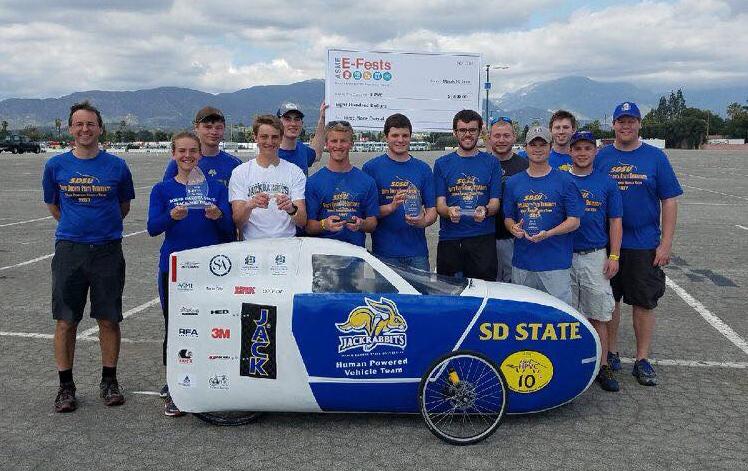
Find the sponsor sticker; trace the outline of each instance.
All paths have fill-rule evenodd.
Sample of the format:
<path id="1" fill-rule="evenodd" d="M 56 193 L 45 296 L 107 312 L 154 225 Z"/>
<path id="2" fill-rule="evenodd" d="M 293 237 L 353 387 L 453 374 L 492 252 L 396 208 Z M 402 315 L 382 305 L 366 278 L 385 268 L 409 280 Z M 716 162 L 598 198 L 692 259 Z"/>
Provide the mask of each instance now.
<path id="1" fill-rule="evenodd" d="M 228 328 L 213 328 L 211 331 L 211 337 L 215 339 L 230 339 L 231 335 L 230 329 Z"/>
<path id="2" fill-rule="evenodd" d="M 198 330 L 194 328 L 179 328 L 178 331 L 178 335 L 181 337 L 186 337 L 197 338 L 198 336 Z"/>
<path id="3" fill-rule="evenodd" d="M 287 262 L 287 256 L 284 254 L 277 254 L 273 259 L 273 263 L 271 264 L 270 271 L 271 275 L 280 276 L 287 275 L 289 270 Z"/>
<path id="4" fill-rule="evenodd" d="M 181 292 L 190 292 L 194 290 L 194 286 L 192 282 L 186 282 L 182 281 L 184 282 L 178 282 L 176 286 L 177 286 L 177 290 Z"/>
<path id="5" fill-rule="evenodd" d="M 179 311 L 181 315 L 190 316 L 194 316 L 199 315 L 199 309 L 194 307 L 186 306 L 181 306 Z"/>
<path id="6" fill-rule="evenodd" d="M 260 259 L 259 255 L 252 254 L 248 254 L 244 258 L 240 267 L 240 276 L 245 277 L 255 276 L 259 274 L 261 266 Z"/>
<path id="7" fill-rule="evenodd" d="M 234 295 L 254 295 L 256 290 L 255 287 L 251 286 L 235 286 L 234 289 Z"/>
<path id="8" fill-rule="evenodd" d="M 231 271 L 232 265 L 231 261 L 226 255 L 220 254 L 215 256 L 210 260 L 209 267 L 211 272 L 216 276 L 225 276 Z"/>
<path id="9" fill-rule="evenodd" d="M 177 360 L 178 364 L 183 365 L 191 365 L 193 362 L 193 351 L 186 349 L 182 349 L 178 351 L 178 356 Z"/>
<path id="10" fill-rule="evenodd" d="M 257 378 L 276 379 L 276 328 L 277 306 L 262 305 L 247 303 L 242 303 L 240 375 Z"/>
<path id="11" fill-rule="evenodd" d="M 507 382 L 509 389 L 518 393 L 532 393 L 540 390 L 549 384 L 553 376 L 553 365 L 550 359 L 540 352 L 527 350 L 523 350 L 514 353 L 508 356 L 502 363 L 500 368 Z"/>
<path id="12" fill-rule="evenodd" d="M 227 361 L 236 360 L 239 358 L 236 356 L 234 356 L 226 354 L 209 354 L 207 358 L 210 361 Z"/>
<path id="13" fill-rule="evenodd" d="M 229 390 L 229 379 L 228 375 L 224 374 L 214 374 L 209 378 L 208 382 L 210 389 Z"/>
<path id="14" fill-rule="evenodd" d="M 210 312 L 211 315 L 228 315 L 230 314 L 230 310 L 228 309 L 211 309 Z"/>
<path id="15" fill-rule="evenodd" d="M 193 386 L 193 380 L 189 375 L 185 375 L 183 378 L 178 381 L 178 384 L 183 387 L 188 388 Z"/>

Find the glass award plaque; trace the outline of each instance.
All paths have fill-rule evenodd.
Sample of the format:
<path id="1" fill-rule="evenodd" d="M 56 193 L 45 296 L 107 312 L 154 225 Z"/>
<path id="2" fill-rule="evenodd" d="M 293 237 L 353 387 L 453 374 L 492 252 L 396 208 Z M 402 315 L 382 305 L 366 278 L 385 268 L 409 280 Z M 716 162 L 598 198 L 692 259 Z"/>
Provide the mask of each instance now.
<path id="1" fill-rule="evenodd" d="M 411 217 L 416 218 L 420 216 L 422 211 L 422 201 L 419 189 L 415 185 L 410 183 L 406 190 L 406 197 L 403 204 L 405 215 Z"/>
<path id="2" fill-rule="evenodd" d="M 186 205 L 188 209 L 204 209 L 210 204 L 207 198 L 209 189 L 207 180 L 200 168 L 196 166 L 189 172 L 186 188 Z"/>
<path id="3" fill-rule="evenodd" d="M 463 191 L 462 196 L 462 200 L 460 204 L 460 215 L 466 217 L 475 217 L 475 211 L 478 205 L 478 196 L 477 192 L 474 188 L 470 187 L 466 187 Z"/>
<path id="4" fill-rule="evenodd" d="M 539 210 L 529 211 L 525 220 L 525 224 L 523 224 L 525 232 L 530 236 L 534 236 L 538 234 L 542 230 L 540 226 L 541 222 L 541 216 Z"/>

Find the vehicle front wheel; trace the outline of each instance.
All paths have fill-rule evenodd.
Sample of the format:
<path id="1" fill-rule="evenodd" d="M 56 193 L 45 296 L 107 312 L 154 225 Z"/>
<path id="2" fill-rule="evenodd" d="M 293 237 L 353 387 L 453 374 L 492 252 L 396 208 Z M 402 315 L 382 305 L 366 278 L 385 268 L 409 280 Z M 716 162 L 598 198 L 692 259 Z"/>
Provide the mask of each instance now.
<path id="1" fill-rule="evenodd" d="M 193 413 L 194 416 L 203 421 L 213 425 L 224 426 L 241 426 L 253 422 L 263 414 L 261 412 L 245 411 L 216 411 L 214 412 Z"/>
<path id="2" fill-rule="evenodd" d="M 430 431 L 439 438 L 451 444 L 460 445 L 474 444 L 490 436 L 500 424 L 506 411 L 507 397 L 506 383 L 500 370 L 487 356 L 476 352 L 458 351 L 447 354 L 433 363 L 421 380 L 419 388 L 419 406 L 423 417 Z"/>

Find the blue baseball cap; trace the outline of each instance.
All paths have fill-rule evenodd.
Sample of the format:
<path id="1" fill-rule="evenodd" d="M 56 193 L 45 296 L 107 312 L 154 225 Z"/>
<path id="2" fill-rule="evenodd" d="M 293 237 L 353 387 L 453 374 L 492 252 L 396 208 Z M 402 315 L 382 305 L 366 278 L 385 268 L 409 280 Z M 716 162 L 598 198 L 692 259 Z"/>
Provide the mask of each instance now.
<path id="1" fill-rule="evenodd" d="M 587 141 L 592 143 L 596 145 L 596 140 L 592 132 L 588 131 L 576 131 L 570 139 L 570 145 L 574 145 L 576 142 L 583 141 Z"/>
<path id="2" fill-rule="evenodd" d="M 616 107 L 613 114 L 613 122 L 621 117 L 626 116 L 635 117 L 633 118 L 641 119 L 641 115 L 640 111 L 638 107 L 635 103 L 631 102 L 623 102 Z"/>

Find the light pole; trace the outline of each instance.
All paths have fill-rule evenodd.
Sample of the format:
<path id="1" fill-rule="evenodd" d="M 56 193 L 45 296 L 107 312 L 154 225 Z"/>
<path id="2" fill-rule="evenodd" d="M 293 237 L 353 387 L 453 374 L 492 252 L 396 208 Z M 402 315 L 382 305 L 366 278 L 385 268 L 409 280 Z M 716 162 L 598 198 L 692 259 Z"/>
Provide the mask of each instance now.
<path id="1" fill-rule="evenodd" d="M 489 117 L 489 92 L 491 88 L 490 75 L 490 69 L 500 69 L 505 70 L 511 68 L 508 66 L 493 66 L 489 64 L 485 64 L 486 74 L 486 80 L 484 85 L 485 93 L 485 126 L 488 127 Z"/>

